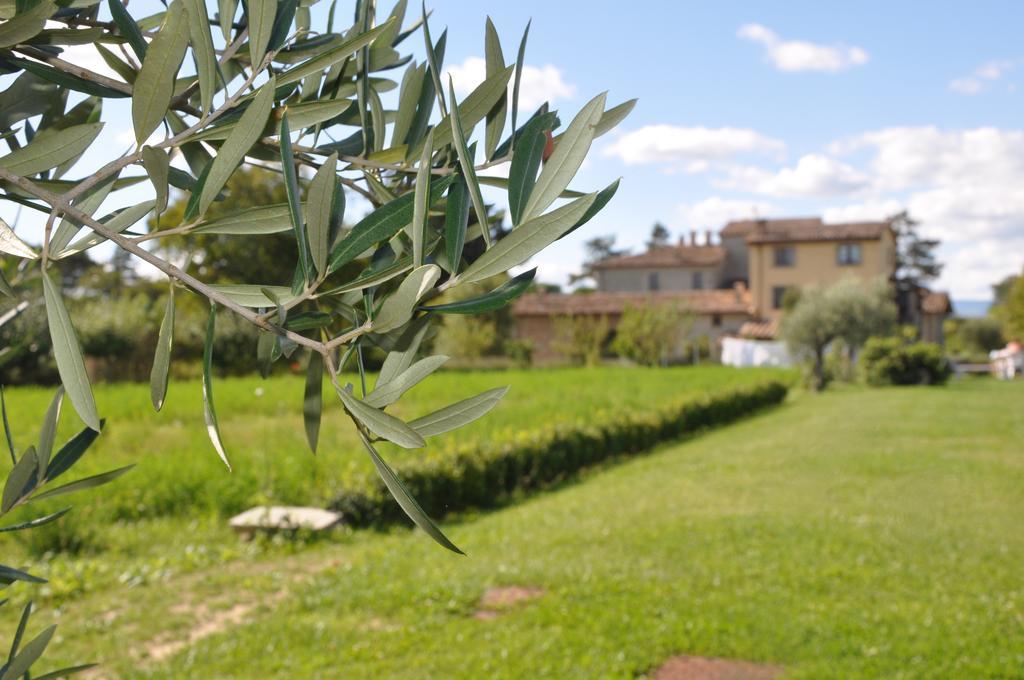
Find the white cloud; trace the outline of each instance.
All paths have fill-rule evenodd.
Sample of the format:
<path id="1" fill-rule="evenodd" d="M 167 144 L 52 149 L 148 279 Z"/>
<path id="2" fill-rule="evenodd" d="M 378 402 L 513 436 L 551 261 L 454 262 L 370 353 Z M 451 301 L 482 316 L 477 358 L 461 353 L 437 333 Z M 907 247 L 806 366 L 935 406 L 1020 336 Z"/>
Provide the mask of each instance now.
<path id="1" fill-rule="evenodd" d="M 575 95 L 576 87 L 565 82 L 561 69 L 549 64 L 541 67 L 524 65 L 521 77 L 519 99 L 519 108 L 525 110 L 534 109 L 546 101 L 551 102 L 570 99 Z M 449 67 L 447 72 L 452 78 L 456 91 L 461 96 L 465 96 L 486 79 L 486 61 L 480 57 L 469 57 L 460 64 Z"/>
<path id="2" fill-rule="evenodd" d="M 992 60 L 981 65 L 969 75 L 952 80 L 949 85 L 950 90 L 957 93 L 967 95 L 976 95 L 988 90 L 992 83 L 999 80 L 1017 66 L 1017 62 L 1009 60 Z"/>
<path id="3" fill-rule="evenodd" d="M 751 129 L 731 128 L 682 127 L 664 124 L 646 126 L 620 136 L 610 145 L 604 149 L 604 155 L 618 157 L 628 165 L 651 163 L 683 163 L 687 172 L 700 172 L 708 169 L 710 161 L 720 160 L 741 154 L 756 153 L 781 153 L 785 147 L 783 142 L 765 136 Z"/>
<path id="4" fill-rule="evenodd" d="M 739 29 L 737 35 L 741 38 L 760 44 L 765 48 L 767 57 L 777 69 L 788 72 L 812 71 L 829 72 L 838 72 L 867 63 L 869 57 L 867 52 L 860 47 L 840 45 L 823 45 L 804 41 L 784 40 L 769 28 L 758 24 L 746 24 Z"/>
<path id="5" fill-rule="evenodd" d="M 853 194 L 870 185 L 870 178 L 862 172 L 833 158 L 820 154 L 808 154 L 801 157 L 795 166 L 782 168 L 774 173 L 761 168 L 746 166 L 730 168 L 728 179 L 715 183 L 721 186 L 777 197 L 817 197 Z"/>
<path id="6" fill-rule="evenodd" d="M 678 218 L 685 228 L 717 230 L 730 220 L 769 216 L 779 211 L 778 206 L 762 201 L 749 201 L 723 198 L 719 196 L 713 196 L 695 203 L 684 203 L 677 206 L 676 211 Z"/>

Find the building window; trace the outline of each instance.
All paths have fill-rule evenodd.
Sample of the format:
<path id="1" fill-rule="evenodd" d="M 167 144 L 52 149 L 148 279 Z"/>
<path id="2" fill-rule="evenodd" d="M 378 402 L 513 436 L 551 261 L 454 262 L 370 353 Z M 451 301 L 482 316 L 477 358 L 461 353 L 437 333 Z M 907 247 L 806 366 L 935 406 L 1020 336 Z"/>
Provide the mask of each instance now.
<path id="1" fill-rule="evenodd" d="M 845 243 L 837 245 L 837 264 L 841 266 L 852 266 L 861 264 L 861 245 L 858 243 Z"/>
<path id="2" fill-rule="evenodd" d="M 795 264 L 795 248 L 788 246 L 786 247 L 778 247 L 774 248 L 774 265 L 777 267 L 793 267 Z"/>
<path id="3" fill-rule="evenodd" d="M 651 272 L 648 276 L 648 289 L 651 291 L 656 291 L 660 290 L 660 278 L 658 272 Z"/>
<path id="4" fill-rule="evenodd" d="M 692 289 L 703 289 L 703 272 L 699 271 L 692 272 Z"/>
<path id="5" fill-rule="evenodd" d="M 722 323 L 722 318 L 721 314 L 714 314 L 711 321 L 712 327 L 717 328 L 721 327 Z"/>
<path id="6" fill-rule="evenodd" d="M 772 288 L 772 309 L 778 310 L 783 308 L 784 301 L 788 287 L 784 286 L 776 286 Z"/>

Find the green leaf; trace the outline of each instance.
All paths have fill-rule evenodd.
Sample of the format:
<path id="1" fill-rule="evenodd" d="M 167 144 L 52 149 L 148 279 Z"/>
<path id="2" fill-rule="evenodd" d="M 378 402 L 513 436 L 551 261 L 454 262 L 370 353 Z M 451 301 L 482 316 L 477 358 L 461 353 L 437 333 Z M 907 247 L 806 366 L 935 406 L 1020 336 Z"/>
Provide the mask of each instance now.
<path id="1" fill-rule="evenodd" d="M 513 89 L 511 111 L 511 125 L 513 133 L 511 140 L 510 151 L 514 147 L 516 126 L 519 104 L 519 100 L 522 72 L 525 59 L 525 52 L 531 21 L 528 21 L 521 39 L 517 55 L 513 85 Z"/>
<path id="2" fill-rule="evenodd" d="M 493 409 L 508 390 L 507 386 L 493 389 L 443 408 L 413 421 L 408 424 L 424 437 L 433 436 L 457 429 L 481 417 Z"/>
<path id="3" fill-rule="evenodd" d="M 596 125 L 603 111 L 606 95 L 602 93 L 586 104 L 570 124 L 545 165 L 523 210 L 522 219 L 527 220 L 542 214 L 568 185 L 575 175 L 587 154 L 595 134 Z"/>
<path id="4" fill-rule="evenodd" d="M 413 362 L 421 344 L 429 328 L 429 317 L 424 315 L 412 322 L 402 333 L 395 343 L 394 347 L 388 354 L 383 363 L 377 379 L 376 385 L 383 385 L 392 380 L 407 369 Z"/>
<path id="5" fill-rule="evenodd" d="M 27 10 L 0 24 L 0 48 L 8 47 L 25 42 L 40 33 L 43 29 L 47 20 L 57 11 L 57 6 L 49 0 L 42 0 Z"/>
<path id="6" fill-rule="evenodd" d="M 414 209 L 414 193 L 411 192 L 391 201 L 364 217 L 333 249 L 328 272 L 332 273 L 349 262 L 355 259 L 377 243 L 391 238 L 412 221 Z M 454 178 L 449 175 L 431 183 L 430 198 L 431 205 L 438 200 L 452 182 Z"/>
<path id="7" fill-rule="evenodd" d="M 402 282 L 394 293 L 385 299 L 372 323 L 372 330 L 377 333 L 385 333 L 407 323 L 412 316 L 418 301 L 435 285 L 441 274 L 441 269 L 437 265 L 431 264 L 415 268 Z"/>
<path id="8" fill-rule="evenodd" d="M 347 411 L 358 421 L 375 434 L 404 448 L 419 448 L 425 446 L 425 442 L 422 437 L 401 420 L 367 404 L 353 395 L 347 390 L 335 385 L 338 394 Z"/>
<path id="9" fill-rule="evenodd" d="M 31 247 L 18 237 L 10 226 L 0 218 L 0 251 L 18 257 L 33 260 L 40 257 Z"/>
<path id="10" fill-rule="evenodd" d="M 504 237 L 492 248 L 484 253 L 458 276 L 460 282 L 475 282 L 507 271 L 513 267 L 521 264 L 548 246 L 579 220 L 595 200 L 597 194 L 588 194 L 544 215 L 528 220 Z"/>
<path id="11" fill-rule="evenodd" d="M 315 455 L 317 450 L 322 414 L 322 395 L 323 357 L 315 351 L 310 353 L 306 376 L 303 407 L 304 423 L 307 441 L 311 450 Z"/>
<path id="12" fill-rule="evenodd" d="M 174 288 L 172 283 L 168 293 L 165 312 L 160 328 L 151 371 L 150 382 L 151 401 L 155 410 L 160 411 L 166 397 L 169 371 L 173 341 L 173 334 L 175 314 Z"/>
<path id="13" fill-rule="evenodd" d="M 365 289 L 385 282 L 408 271 L 412 268 L 412 261 L 411 256 L 403 256 L 393 263 L 378 269 L 370 269 L 348 283 L 319 294 L 321 296 L 337 295 L 353 291 Z"/>
<path id="14" fill-rule="evenodd" d="M 290 127 L 297 129 L 307 128 L 326 121 L 331 121 L 347 111 L 351 107 L 352 101 L 342 99 L 328 101 L 314 101 L 291 104 L 275 110 L 275 114 L 278 118 L 287 109 Z M 214 141 L 227 139 L 239 126 L 239 116 L 225 117 L 220 119 L 213 125 L 188 137 L 188 142 L 203 141 Z M 274 123 L 275 118 L 273 115 L 261 132 L 261 136 L 269 136 L 278 134 L 277 127 Z"/>
<path id="15" fill-rule="evenodd" d="M 145 59 L 148 46 L 136 22 L 130 15 L 120 0 L 108 0 L 108 8 L 120 34 L 124 37 L 132 48 L 140 63 Z"/>
<path id="16" fill-rule="evenodd" d="M 68 441 L 48 463 L 45 481 L 50 482 L 56 479 L 74 465 L 91 445 L 99 435 L 99 431 L 89 428 L 85 428 Z"/>
<path id="17" fill-rule="evenodd" d="M 4 485 L 0 513 L 7 513 L 21 500 L 35 489 L 39 481 L 39 460 L 35 448 L 30 446 L 23 454 L 9 474 Z"/>
<path id="18" fill-rule="evenodd" d="M 273 107 L 275 82 L 272 76 L 260 89 L 241 117 L 237 126 L 221 146 L 211 165 L 199 199 L 199 215 L 204 214 L 247 153 L 259 139 Z M 290 141 L 282 137 L 282 150 Z"/>
<path id="19" fill-rule="evenodd" d="M 218 0 L 218 20 L 225 43 L 231 43 L 231 32 L 233 21 L 237 8 L 237 0 Z"/>
<path id="20" fill-rule="evenodd" d="M 493 311 L 500 309 L 524 293 L 532 283 L 537 270 L 535 268 L 512 278 L 493 290 L 480 296 L 475 297 L 444 304 L 421 307 L 425 311 L 461 314 L 475 314 Z"/>
<path id="21" fill-rule="evenodd" d="M 30 668 L 42 655 L 50 641 L 56 629 L 56 625 L 51 625 L 23 647 L 21 651 L 12 659 L 7 664 L 2 675 L 0 675 L 0 680 L 16 680 L 25 675 Z"/>
<path id="22" fill-rule="evenodd" d="M 58 519 L 72 509 L 69 507 L 56 512 L 31 520 L 8 526 L 0 527 L 0 533 L 17 531 L 35 528 L 52 522 Z"/>
<path id="23" fill-rule="evenodd" d="M 468 188 L 463 177 L 459 175 L 449 191 L 446 204 L 445 225 L 445 251 L 451 274 L 456 274 L 459 269 L 465 242 L 469 216 L 470 197 Z"/>
<path id="24" fill-rule="evenodd" d="M 89 147 L 99 134 L 103 127 L 103 122 L 72 126 L 62 130 L 54 130 L 39 134 L 28 144 L 0 158 L 0 166 L 15 174 L 22 176 L 29 176 L 48 170 L 82 154 Z"/>
<path id="25" fill-rule="evenodd" d="M 418 267 L 422 265 L 424 260 L 424 244 L 426 233 L 429 208 L 432 161 L 432 144 L 433 130 L 428 133 L 421 158 L 416 178 L 412 226 L 413 258 L 413 266 Z"/>
<path id="26" fill-rule="evenodd" d="M 211 308 L 208 320 L 204 345 L 203 362 L 203 376 L 202 389 L 205 421 L 208 435 L 218 455 L 230 471 L 231 467 L 222 443 L 219 427 L 215 411 L 212 378 L 212 362 L 216 317 L 216 304 L 211 302 Z"/>
<path id="27" fill-rule="evenodd" d="M 298 253 L 299 269 L 301 271 L 303 284 L 310 282 L 313 278 L 309 269 L 310 256 L 305 224 L 302 218 L 298 183 L 292 150 L 287 111 L 282 116 L 280 128 L 280 140 L 282 171 Z"/>
<path id="28" fill-rule="evenodd" d="M 155 205 L 155 201 L 145 201 L 145 202 L 133 205 L 106 216 L 100 220 L 109 229 L 117 233 L 122 232 L 132 226 L 152 211 Z M 91 232 L 52 257 L 57 260 L 82 252 L 106 241 L 106 237 L 96 233 Z"/>
<path id="29" fill-rule="evenodd" d="M 154 207 L 154 213 L 159 221 L 159 215 L 167 208 L 169 188 L 170 157 L 165 151 L 148 146 L 142 146 L 142 162 L 156 193 L 156 203 Z M 111 0 L 118 5 L 118 0 Z"/>
<path id="30" fill-rule="evenodd" d="M 397 147 L 406 143 L 415 115 L 420 94 L 422 90 L 425 73 L 425 67 L 417 66 L 414 61 L 409 67 L 404 74 L 400 89 L 398 108 L 396 113 L 396 117 L 392 132 L 392 146 Z"/>
<path id="31" fill-rule="evenodd" d="M 433 88 L 442 116 L 446 116 L 448 112 L 446 108 L 440 77 L 440 69 L 443 58 L 443 51 L 434 46 L 430 32 L 425 0 L 421 4 L 422 8 L 421 19 L 425 50 L 427 54 L 427 62 L 432 80 Z M 447 30 L 445 30 L 438 42 L 438 46 L 445 44 Z"/>
<path id="32" fill-rule="evenodd" d="M 64 389 L 61 385 L 57 390 L 45 415 L 40 433 L 37 455 L 39 466 L 39 477 L 44 478 L 49 460 L 52 452 L 64 394 Z"/>
<path id="33" fill-rule="evenodd" d="M 130 93 L 124 92 L 66 73 L 46 64 L 10 56 L 6 56 L 5 61 L 9 64 L 22 69 L 42 79 L 73 90 L 87 94 L 107 98 L 124 98 L 132 96 Z"/>
<path id="34" fill-rule="evenodd" d="M 596 138 L 606 133 L 615 127 L 630 114 L 637 102 L 637 99 L 631 99 L 605 111 L 601 116 L 595 128 L 594 138 Z"/>
<path id="35" fill-rule="evenodd" d="M 108 67 L 116 73 L 128 84 L 133 84 L 137 76 L 137 71 L 131 66 L 120 59 L 110 50 L 106 48 L 100 43 L 94 43 L 94 47 Z"/>
<path id="36" fill-rule="evenodd" d="M 249 43 L 250 59 L 253 68 L 257 68 L 262 64 L 273 30 L 278 4 L 277 0 L 248 0 L 244 5 L 250 37 Z"/>
<path id="37" fill-rule="evenodd" d="M 574 225 L 559 238 L 563 238 L 567 235 L 580 228 L 596 215 L 599 211 L 603 209 L 615 194 L 618 188 L 620 180 L 617 179 L 606 188 L 598 192 L 594 202 Z"/>
<path id="38" fill-rule="evenodd" d="M 189 20 L 182 0 L 174 0 L 168 8 L 161 28 L 150 44 L 133 88 L 132 101 L 132 118 L 137 143 L 141 146 L 164 119 L 174 93 L 175 78 L 183 59 L 189 39 Z"/>
<path id="39" fill-rule="evenodd" d="M 492 159 L 499 143 L 504 127 L 507 108 L 507 84 L 506 89 L 486 116 L 485 141 L 484 147 L 486 160 Z M 498 34 L 489 16 L 485 26 L 485 64 L 487 77 L 492 77 L 504 70 L 505 66 L 504 58 Z"/>
<path id="40" fill-rule="evenodd" d="M 15 294 L 13 289 L 3 273 L 2 269 L 0 269 L 0 294 L 10 297 L 14 297 Z"/>
<path id="41" fill-rule="evenodd" d="M 450 357 L 442 355 L 427 357 L 415 363 L 393 379 L 383 384 L 378 383 L 374 390 L 365 397 L 364 401 L 368 404 L 377 408 L 384 408 L 398 400 L 403 394 L 438 370 Z"/>
<path id="42" fill-rule="evenodd" d="M 486 246 L 491 248 L 492 242 L 486 209 L 474 167 L 473 158 L 466 145 L 464 132 L 459 115 L 451 115 L 450 120 L 450 125 L 459 162 L 481 230 Z M 449 82 L 449 93 L 453 112 L 458 111 L 453 84 L 450 77 Z"/>
<path id="43" fill-rule="evenodd" d="M 311 182 L 307 194 L 307 223 L 310 252 L 314 265 L 318 273 L 325 274 L 329 253 L 331 225 L 337 186 L 337 153 L 333 153 L 320 167 Z"/>
<path id="44" fill-rule="evenodd" d="M 59 678 L 64 678 L 97 667 L 96 663 L 88 663 L 67 667 L 36 676 L 32 680 L 56 680 Z"/>
<path id="45" fill-rule="evenodd" d="M 391 494 L 414 523 L 441 546 L 458 554 L 465 554 L 445 536 L 429 516 L 425 512 L 394 472 L 380 456 L 372 444 L 364 435 L 360 433 L 361 440 L 369 453 L 378 473 Z"/>
<path id="46" fill-rule="evenodd" d="M 8 663 L 12 660 L 17 653 L 24 635 L 32 610 L 32 603 L 30 600 L 23 609 L 17 629 L 13 638 L 8 656 Z M 6 668 L 1 669 L 6 671 Z"/>
<path id="47" fill-rule="evenodd" d="M 47 490 L 32 497 L 31 501 L 33 502 L 63 495 L 103 485 L 113 481 L 127 472 L 136 465 L 132 464 L 117 469 L 84 478 L 53 489 Z"/>
<path id="48" fill-rule="evenodd" d="M 277 306 L 278 302 L 270 298 L 266 293 L 270 292 L 283 304 L 287 303 L 294 297 L 290 288 L 282 286 L 270 286 L 254 284 L 212 284 L 208 287 L 222 294 L 241 306 L 252 308 Z"/>
<path id="49" fill-rule="evenodd" d="M 249 208 L 202 223 L 189 232 L 192 233 L 223 234 L 232 235 L 258 235 L 279 233 L 292 229 L 290 208 L 288 204 L 278 204 L 274 205 Z"/>
<path id="50" fill-rule="evenodd" d="M 50 335 L 59 376 L 76 411 L 85 424 L 99 432 L 100 424 L 95 402 L 85 367 L 81 348 L 59 290 L 53 283 L 48 274 L 44 272 L 42 276 L 44 296 Z"/>
<path id="51" fill-rule="evenodd" d="M 34 583 L 46 583 L 45 579 L 32 575 L 20 570 L 4 565 L 0 565 L 0 583 L 9 585 L 15 581 L 22 581 Z"/>
<path id="52" fill-rule="evenodd" d="M 0 419 L 2 419 L 5 439 L 13 463 L 16 464 L 17 460 L 11 431 L 8 418 L 5 395 L 3 385 L 0 383 Z"/>
<path id="53" fill-rule="evenodd" d="M 205 113 L 209 113 L 212 108 L 213 97 L 216 90 L 217 68 L 217 61 L 210 31 L 209 20 L 205 0 L 186 0 L 189 19 L 190 35 L 190 41 L 195 59 L 200 91 L 200 108 Z"/>
<path id="54" fill-rule="evenodd" d="M 472 131 L 502 97 L 507 96 L 508 83 L 515 67 L 509 66 L 486 79 L 469 94 L 458 107 L 458 117 L 463 131 Z M 433 144 L 435 150 L 453 142 L 454 136 L 450 116 L 446 116 L 437 123 Z M 452 108 L 454 112 L 455 107 L 453 102 Z"/>
<path id="55" fill-rule="evenodd" d="M 278 87 L 299 81 L 307 76 L 324 70 L 352 56 L 355 52 L 371 43 L 382 33 L 389 29 L 394 19 L 389 19 L 375 28 L 355 36 L 301 64 L 287 71 L 280 73 L 277 78 Z"/>
<path id="56" fill-rule="evenodd" d="M 89 189 L 74 200 L 73 205 L 80 211 L 92 217 L 115 186 L 115 177 L 112 176 Z M 64 216 L 50 240 L 50 252 L 60 252 L 64 250 L 81 227 L 81 223 Z"/>
<path id="57" fill-rule="evenodd" d="M 541 163 L 549 129 L 545 125 L 550 119 L 541 115 L 530 120 L 525 126 L 521 137 L 516 145 L 509 171 L 508 186 L 508 201 L 513 225 L 518 225 L 522 219 L 523 209 L 528 201 L 533 190 Z"/>

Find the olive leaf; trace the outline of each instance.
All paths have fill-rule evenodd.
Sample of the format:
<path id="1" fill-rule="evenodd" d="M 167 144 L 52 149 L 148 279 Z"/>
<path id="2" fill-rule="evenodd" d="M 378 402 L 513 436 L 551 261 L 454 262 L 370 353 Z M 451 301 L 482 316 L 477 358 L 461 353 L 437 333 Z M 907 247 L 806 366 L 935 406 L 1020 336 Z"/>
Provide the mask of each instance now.
<path id="1" fill-rule="evenodd" d="M 162 27 L 149 45 L 146 55 L 134 84 L 132 98 L 132 117 L 136 141 L 141 146 L 158 126 L 167 113 L 174 91 L 175 76 L 183 60 L 189 38 L 189 18 L 182 0 L 173 0 L 166 13 Z"/>

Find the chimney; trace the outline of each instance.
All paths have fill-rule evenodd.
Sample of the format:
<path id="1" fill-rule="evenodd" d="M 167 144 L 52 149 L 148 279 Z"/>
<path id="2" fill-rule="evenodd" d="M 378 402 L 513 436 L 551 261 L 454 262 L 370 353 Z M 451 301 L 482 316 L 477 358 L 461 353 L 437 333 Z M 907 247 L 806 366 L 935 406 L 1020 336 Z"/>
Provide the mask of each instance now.
<path id="1" fill-rule="evenodd" d="M 695 230 L 690 230 L 690 243 L 693 247 L 698 245 L 698 232 Z"/>
<path id="2" fill-rule="evenodd" d="M 686 238 L 685 234 L 679 236 L 678 242 L 678 246 L 682 247 L 686 245 Z"/>
<path id="3" fill-rule="evenodd" d="M 713 234 L 710 229 L 705 231 L 705 242 L 706 246 L 713 246 Z"/>

